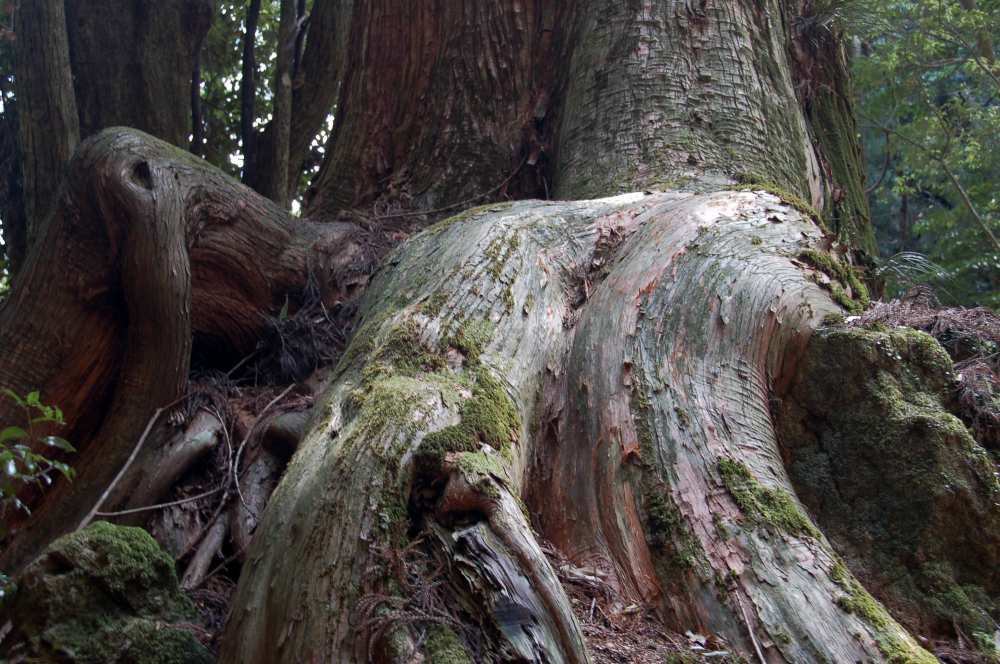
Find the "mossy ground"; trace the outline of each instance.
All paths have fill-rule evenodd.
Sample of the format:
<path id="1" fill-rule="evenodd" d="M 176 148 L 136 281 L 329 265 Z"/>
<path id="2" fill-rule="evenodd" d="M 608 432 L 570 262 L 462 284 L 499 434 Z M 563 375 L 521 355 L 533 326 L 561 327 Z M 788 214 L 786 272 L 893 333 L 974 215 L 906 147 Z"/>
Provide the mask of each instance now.
<path id="1" fill-rule="evenodd" d="M 869 329 L 834 327 L 815 333 L 790 394 L 782 403 L 777 427 L 795 490 L 858 577 L 878 590 L 878 596 L 906 626 L 923 634 L 954 638 L 955 624 L 968 636 L 988 630 L 1000 616 L 1000 491 L 995 463 L 948 408 L 954 375 L 952 361 L 943 348 L 929 335 L 909 329 Z M 849 592 L 844 607 L 863 614 L 863 595 Z"/>
<path id="2" fill-rule="evenodd" d="M 194 619 L 194 607 L 179 589 L 173 561 L 144 530 L 98 522 L 84 530 L 59 538 L 19 576 L 18 590 L 5 610 L 13 622 L 12 638 L 5 639 L 4 650 L 7 655 L 25 656 L 43 661 L 78 662 L 125 662 L 141 664 L 196 664 L 213 660 L 189 630 L 174 626 Z"/>

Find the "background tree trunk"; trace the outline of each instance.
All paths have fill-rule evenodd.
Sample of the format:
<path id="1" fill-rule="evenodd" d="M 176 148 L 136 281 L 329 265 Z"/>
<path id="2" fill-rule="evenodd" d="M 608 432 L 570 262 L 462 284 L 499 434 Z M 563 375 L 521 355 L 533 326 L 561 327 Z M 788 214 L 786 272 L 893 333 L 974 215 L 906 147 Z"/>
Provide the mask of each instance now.
<path id="1" fill-rule="evenodd" d="M 52 211 L 63 176 L 65 166 L 80 140 L 80 130 L 74 93 L 67 35 L 66 17 L 62 0 L 41 0 L 21 5 L 16 13 L 16 91 L 18 104 L 19 142 L 22 157 L 23 199 L 24 218 L 26 222 L 25 247 L 33 242 L 43 219 Z"/>
<path id="2" fill-rule="evenodd" d="M 293 0 L 281 0 L 276 63 L 275 67 L 273 129 L 272 136 L 272 160 L 271 168 L 275 173 L 270 179 L 273 186 L 273 192 L 263 192 L 282 207 L 287 208 L 289 204 L 289 161 L 292 112 L 292 79 L 296 40 L 298 29 L 295 4 Z"/>
<path id="3" fill-rule="evenodd" d="M 111 126 L 126 126 L 141 130 L 178 146 L 188 147 L 191 130 L 190 85 L 196 54 L 211 23 L 212 3 L 208 0 L 179 0 L 168 2 L 109 3 L 103 0 L 78 0 L 66 3 L 70 55 L 81 137 L 86 137 Z"/>
<path id="4" fill-rule="evenodd" d="M 547 138 L 552 132 L 548 100 L 557 65 L 554 27 L 570 18 L 560 3 L 505 1 L 471 5 L 442 2 L 407 5 L 368 0 L 354 3 L 353 11 L 340 20 L 350 21 L 350 39 L 335 128 L 327 148 L 328 156 L 316 181 L 310 212 L 326 216 L 345 209 L 367 208 L 378 201 L 380 212 L 444 207 L 487 194 L 545 197 L 544 167 Z"/>
<path id="5" fill-rule="evenodd" d="M 241 134 L 244 163 L 243 182 L 252 183 L 256 176 L 257 158 L 256 154 L 257 142 L 256 131 L 254 127 L 256 99 L 255 81 L 256 77 L 256 66 L 255 55 L 257 26 L 261 7 L 261 0 L 250 0 L 247 11 L 243 41 L 243 54 L 242 73 L 240 85 Z"/>

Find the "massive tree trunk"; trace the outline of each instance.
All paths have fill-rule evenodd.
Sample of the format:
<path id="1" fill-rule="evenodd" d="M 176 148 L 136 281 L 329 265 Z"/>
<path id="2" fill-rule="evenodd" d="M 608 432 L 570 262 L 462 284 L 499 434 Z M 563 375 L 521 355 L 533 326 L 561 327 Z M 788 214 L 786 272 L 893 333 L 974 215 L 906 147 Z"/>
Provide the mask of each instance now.
<path id="1" fill-rule="evenodd" d="M 851 573 L 853 568 L 912 627 L 941 629 L 935 604 L 864 563 L 865 544 L 942 468 L 959 488 L 924 498 L 914 524 L 939 524 L 950 508 L 986 525 L 982 555 L 993 556 L 999 530 L 990 459 L 945 411 L 944 384 L 951 367 L 919 338 L 851 336 L 838 351 L 892 347 L 897 390 L 916 394 L 894 406 L 891 433 L 900 443 L 921 426 L 937 464 L 918 477 L 904 472 L 891 504 L 874 495 L 860 535 L 844 525 L 852 503 L 824 502 L 811 459 L 837 443 L 868 473 L 885 467 L 857 450 L 870 442 L 813 389 L 830 378 L 812 334 L 831 315 L 864 307 L 869 296 L 852 267 L 871 247 L 842 53 L 830 33 L 800 35 L 796 3 L 753 1 L 408 3 L 360 0 L 316 5 L 338 7 L 336 35 L 310 33 L 304 67 L 315 39 L 347 49 L 323 62 L 343 77 L 335 131 L 310 201 L 311 218 L 299 219 L 183 152 L 134 130 L 111 128 L 84 142 L 74 158 L 64 195 L 0 316 L 0 381 L 20 392 L 37 387 L 63 407 L 81 449 L 77 479 L 46 494 L 32 520 L 18 524 L 0 557 L 0 568 L 19 569 L 53 539 L 103 510 L 130 506 L 130 498 L 154 499 L 163 486 L 153 471 L 175 446 L 161 429 L 146 442 L 146 424 L 183 394 L 193 343 L 233 362 L 252 349 L 270 315 L 287 308 L 287 296 L 316 280 L 327 305 L 362 294 L 353 339 L 327 380 L 307 429 L 250 539 L 246 518 L 259 494 L 214 522 L 206 540 L 217 543 L 231 527 L 244 562 L 220 654 L 223 662 L 591 661 L 593 653 L 563 581 L 569 568 L 607 589 L 599 609 L 612 617 L 647 611 L 662 625 L 711 635 L 732 657 L 764 662 L 935 661 Z M 957 533 L 922 549 L 920 560 L 954 569 L 946 581 L 1000 593 L 994 573 L 978 576 Z M 421 230 L 387 255 L 369 284 L 368 266 L 399 233 L 388 221 L 403 215 L 434 220 L 472 200 L 490 202 Z M 912 568 L 904 547 L 885 546 L 879 559 Z M 203 577 L 211 549 L 195 554 L 186 581 Z M 868 393 L 889 379 L 855 370 Z M 553 550 L 570 562 L 556 568 Z"/>

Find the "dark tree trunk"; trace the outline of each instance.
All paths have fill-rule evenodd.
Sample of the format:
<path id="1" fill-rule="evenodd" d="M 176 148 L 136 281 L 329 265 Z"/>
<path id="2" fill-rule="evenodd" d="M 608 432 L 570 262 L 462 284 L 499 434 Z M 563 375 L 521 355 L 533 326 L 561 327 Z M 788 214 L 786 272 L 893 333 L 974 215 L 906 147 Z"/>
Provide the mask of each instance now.
<path id="1" fill-rule="evenodd" d="M 311 210 L 320 216 L 378 204 L 379 212 L 438 208 L 466 201 L 526 196 L 545 197 L 545 162 L 554 119 L 549 104 L 556 63 L 555 26 L 564 24 L 571 18 L 561 3 L 399 3 L 368 0 L 357 3 L 341 20 L 350 21 L 350 39 L 335 128 L 327 147 L 328 156 L 315 183 Z"/>
<path id="2" fill-rule="evenodd" d="M 270 167 L 274 174 L 270 179 L 274 190 L 261 192 L 286 209 L 289 205 L 289 155 L 292 113 L 292 82 L 294 54 L 297 31 L 296 10 L 294 0 L 281 0 L 274 86 L 274 110 L 272 122 L 272 162 Z"/>
<path id="3" fill-rule="evenodd" d="M 211 22 L 212 4 L 209 0 L 175 0 L 168 2 L 109 3 L 103 0 L 76 0 L 65 3 L 74 88 L 79 114 L 80 135 L 84 138 L 110 126 L 127 126 L 141 130 L 178 146 L 188 147 L 192 128 L 190 98 L 191 78 L 197 53 Z"/>
<path id="4" fill-rule="evenodd" d="M 18 139 L 19 123 L 15 104 L 8 103 L 0 120 L 0 216 L 4 241 L 4 253 L 7 269 L 12 278 L 16 276 L 24 260 L 27 250 L 27 225 L 24 208 L 21 167 L 21 157 Z"/>
<path id="5" fill-rule="evenodd" d="M 194 66 L 191 79 L 191 90 L 190 94 L 192 135 L 190 145 L 190 151 L 197 156 L 202 156 L 204 149 L 204 134 L 205 130 L 201 96 L 202 77 L 201 70 L 201 51 L 204 38 L 196 45 L 194 57 Z"/>
<path id="6" fill-rule="evenodd" d="M 19 138 L 22 159 L 23 207 L 26 223 L 25 246 L 30 246 L 39 232 L 43 219 L 52 211 L 63 176 L 65 166 L 80 140 L 80 127 L 77 115 L 77 105 L 74 94 L 65 14 L 62 0 L 41 0 L 21 5 L 16 13 L 16 91 L 18 104 Z"/>
<path id="7" fill-rule="evenodd" d="M 257 142 L 256 130 L 254 128 L 256 100 L 255 77 L 256 79 L 255 43 L 261 0 L 250 0 L 247 10 L 243 40 L 243 61 L 240 87 L 241 111 L 241 134 L 244 163 L 243 182 L 252 183 L 255 179 L 257 158 L 256 154 Z"/>

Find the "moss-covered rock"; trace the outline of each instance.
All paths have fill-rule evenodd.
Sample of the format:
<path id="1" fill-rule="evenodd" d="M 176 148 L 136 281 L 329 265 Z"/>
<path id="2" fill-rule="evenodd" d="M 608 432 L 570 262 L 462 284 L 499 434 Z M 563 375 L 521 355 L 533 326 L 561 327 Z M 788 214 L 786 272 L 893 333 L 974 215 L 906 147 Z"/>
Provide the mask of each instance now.
<path id="1" fill-rule="evenodd" d="M 995 462 L 947 407 L 954 377 L 951 358 L 930 335 L 908 329 L 829 328 L 815 334 L 789 395 L 782 402 L 778 426 L 792 481 L 800 497 L 855 574 L 909 628 L 925 635 L 952 636 L 956 624 L 969 636 L 989 630 L 1000 615 L 1000 490 Z M 857 611 L 846 599 L 845 609 Z"/>
<path id="2" fill-rule="evenodd" d="M 26 658 L 31 661 L 52 662 L 155 664 L 195 664 L 214 661 L 210 654 L 182 624 L 191 622 L 195 615 L 194 607 L 179 589 L 173 561 L 144 530 L 98 522 L 85 529 L 58 539 L 34 562 L 19 575 L 15 593 L 3 610 L 4 618 L 11 620 L 13 629 L 3 645 L 3 654 L 11 659 Z"/>

